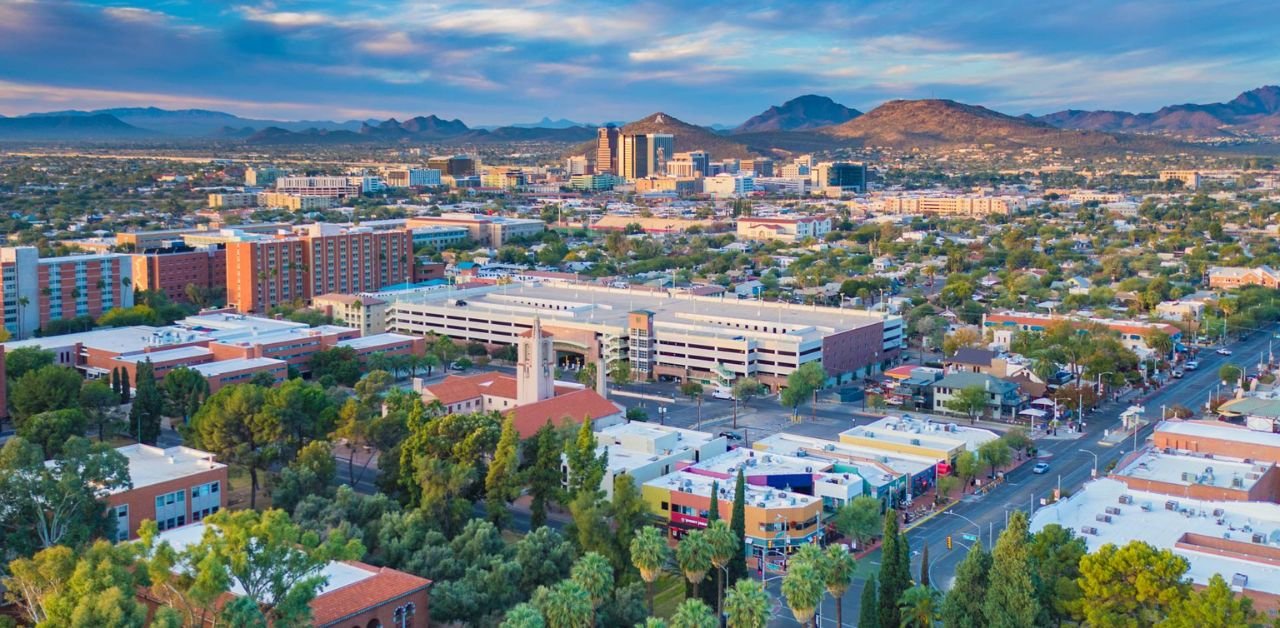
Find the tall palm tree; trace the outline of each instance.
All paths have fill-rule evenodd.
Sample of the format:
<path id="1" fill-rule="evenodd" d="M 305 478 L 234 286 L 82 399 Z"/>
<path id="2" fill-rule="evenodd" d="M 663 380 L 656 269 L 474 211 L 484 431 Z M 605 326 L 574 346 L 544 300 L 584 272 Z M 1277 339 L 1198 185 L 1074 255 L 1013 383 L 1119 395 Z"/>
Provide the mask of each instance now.
<path id="1" fill-rule="evenodd" d="M 596 623 L 594 619 L 595 610 L 611 592 L 614 586 L 613 570 L 609 561 L 597 552 L 588 552 L 576 561 L 571 569 L 571 579 L 588 592 L 592 605 L 592 624 Z"/>
<path id="2" fill-rule="evenodd" d="M 548 628 L 590 628 L 593 610 L 590 595 L 583 587 L 571 579 L 561 582 L 541 595 L 535 592 L 535 605 L 540 607 Z"/>
<path id="3" fill-rule="evenodd" d="M 737 537 L 733 533 L 726 521 L 719 519 L 710 523 L 704 533 L 711 550 L 711 562 L 719 571 L 720 577 L 716 579 L 717 583 L 717 611 L 723 612 L 724 602 L 724 589 L 727 578 L 727 567 L 739 550 Z M 712 499 L 717 499 L 713 494 Z"/>
<path id="4" fill-rule="evenodd" d="M 676 549 L 676 557 L 679 568 L 693 588 L 693 597 L 698 597 L 701 583 L 712 565 L 711 557 L 712 550 L 702 531 L 693 531 L 686 535 L 679 543 Z"/>
<path id="5" fill-rule="evenodd" d="M 700 600 L 691 598 L 684 601 L 677 609 L 668 622 L 669 628 L 717 628 L 718 622 L 713 610 Z"/>
<path id="6" fill-rule="evenodd" d="M 427 376 L 430 377 L 434 369 L 441 366 L 441 362 L 438 356 L 434 354 L 427 354 L 422 357 L 422 365 L 427 371 Z"/>
<path id="7" fill-rule="evenodd" d="M 804 626 L 808 626 L 812 620 L 824 594 L 824 581 L 817 567 L 812 560 L 797 557 L 792 559 L 782 583 L 781 591 L 797 622 Z"/>
<path id="8" fill-rule="evenodd" d="M 838 545 L 830 545 L 822 556 L 820 563 L 823 580 L 827 591 L 833 598 L 835 602 L 837 626 L 843 626 L 843 614 L 842 599 L 850 584 L 856 567 L 856 561 L 850 553 Z"/>
<path id="9" fill-rule="evenodd" d="M 500 628 L 546 628 L 546 624 L 540 612 L 532 604 L 526 603 L 521 603 L 508 611 L 502 623 Z"/>
<path id="10" fill-rule="evenodd" d="M 646 583 L 650 615 L 654 614 L 654 584 L 660 575 L 670 556 L 670 549 L 663 535 L 657 528 L 647 526 L 638 530 L 629 547 L 633 564 L 640 573 L 642 580 Z"/>
<path id="11" fill-rule="evenodd" d="M 929 586 L 917 585 L 905 591 L 899 601 L 899 606 L 901 610 L 901 628 L 931 628 L 937 620 L 940 608 L 938 591 Z"/>
<path id="12" fill-rule="evenodd" d="M 759 582 L 748 579 L 741 579 L 727 593 L 724 606 L 727 617 L 726 628 L 765 628 L 771 615 L 772 601 Z"/>

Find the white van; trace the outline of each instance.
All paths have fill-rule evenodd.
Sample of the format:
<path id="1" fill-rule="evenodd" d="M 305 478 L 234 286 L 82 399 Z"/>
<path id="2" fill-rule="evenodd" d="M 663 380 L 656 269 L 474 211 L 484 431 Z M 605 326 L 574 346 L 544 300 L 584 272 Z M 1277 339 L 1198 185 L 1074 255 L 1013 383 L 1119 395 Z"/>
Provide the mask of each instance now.
<path id="1" fill-rule="evenodd" d="M 733 400 L 732 389 L 727 387 L 719 386 L 712 391 L 712 397 L 716 399 Z"/>

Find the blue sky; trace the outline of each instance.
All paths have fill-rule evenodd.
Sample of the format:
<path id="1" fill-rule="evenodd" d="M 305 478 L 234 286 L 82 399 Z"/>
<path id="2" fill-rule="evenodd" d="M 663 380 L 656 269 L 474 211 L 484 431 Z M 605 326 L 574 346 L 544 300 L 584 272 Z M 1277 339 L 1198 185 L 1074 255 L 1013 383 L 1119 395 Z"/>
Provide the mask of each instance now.
<path id="1" fill-rule="evenodd" d="M 864 111 L 890 98 L 946 97 L 1014 113 L 1044 113 L 1064 108 L 1100 108 L 1148 111 L 1170 103 L 1224 101 L 1251 87 L 1280 82 L 1280 24 L 1274 3 L 1203 0 L 1034 2 L 1030 0 L 898 1 L 663 2 L 524 0 L 520 2 L 296 1 L 181 0 L 76 2 L 0 0 L 0 113 L 149 105 L 218 109 L 247 116 L 283 119 L 342 119 L 436 114 L 476 125 L 531 121 L 547 116 L 589 121 L 633 119 L 660 110 L 696 123 L 735 123 L 794 96 L 817 92 Z"/>

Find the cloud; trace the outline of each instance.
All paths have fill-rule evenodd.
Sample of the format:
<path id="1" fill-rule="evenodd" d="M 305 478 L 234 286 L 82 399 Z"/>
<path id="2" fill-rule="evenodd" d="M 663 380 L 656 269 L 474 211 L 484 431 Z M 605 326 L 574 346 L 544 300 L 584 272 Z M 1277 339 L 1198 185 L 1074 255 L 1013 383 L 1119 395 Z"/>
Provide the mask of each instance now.
<path id="1" fill-rule="evenodd" d="M 320 12 L 275 12 L 265 11 L 256 7 L 248 6 L 238 8 L 247 20 L 287 28 L 302 28 L 311 26 L 330 25 L 336 22 L 335 18 Z"/>

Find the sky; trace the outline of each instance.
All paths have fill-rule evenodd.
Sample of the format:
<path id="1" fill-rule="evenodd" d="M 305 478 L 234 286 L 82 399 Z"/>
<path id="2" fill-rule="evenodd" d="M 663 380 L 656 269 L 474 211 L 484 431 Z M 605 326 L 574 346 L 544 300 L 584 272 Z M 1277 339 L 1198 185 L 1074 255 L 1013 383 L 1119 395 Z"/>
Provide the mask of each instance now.
<path id="1" fill-rule="evenodd" d="M 120 1 L 0 0 L 0 114 L 126 106 L 215 109 L 255 118 L 333 120 L 438 115 L 476 125 L 532 122 L 547 116 L 585 122 L 635 119 L 660 110 L 690 122 L 733 124 L 801 94 L 818 93 L 864 111 L 893 98 L 949 98 L 1013 114 L 1044 113 L 1069 108 L 1150 111 L 1169 104 L 1225 101 L 1246 90 L 1280 81 L 1280 23 L 1273 2 L 1212 0 L 1042 2 L 1031 0 L 895 0 L 669 1 L 525 0 L 517 1 L 277 0 L 144 0 Z"/>

